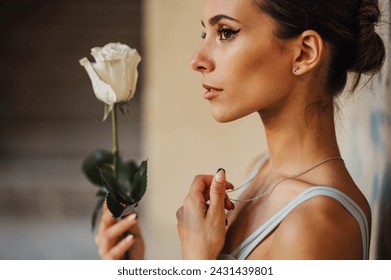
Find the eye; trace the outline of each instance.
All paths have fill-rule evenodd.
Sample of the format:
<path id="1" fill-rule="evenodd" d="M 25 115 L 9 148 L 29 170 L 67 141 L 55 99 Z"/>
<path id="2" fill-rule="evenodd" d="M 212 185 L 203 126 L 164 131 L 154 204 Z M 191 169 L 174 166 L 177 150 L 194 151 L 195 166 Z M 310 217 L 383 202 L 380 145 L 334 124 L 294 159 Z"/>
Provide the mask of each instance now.
<path id="1" fill-rule="evenodd" d="M 202 32 L 201 34 L 201 38 L 204 39 L 206 38 L 206 32 Z"/>
<path id="2" fill-rule="evenodd" d="M 234 30 L 230 28 L 222 28 L 218 30 L 219 35 L 219 39 L 222 41 L 225 41 L 234 39 L 237 33 L 238 34 L 240 31 L 240 29 L 236 30 Z"/>

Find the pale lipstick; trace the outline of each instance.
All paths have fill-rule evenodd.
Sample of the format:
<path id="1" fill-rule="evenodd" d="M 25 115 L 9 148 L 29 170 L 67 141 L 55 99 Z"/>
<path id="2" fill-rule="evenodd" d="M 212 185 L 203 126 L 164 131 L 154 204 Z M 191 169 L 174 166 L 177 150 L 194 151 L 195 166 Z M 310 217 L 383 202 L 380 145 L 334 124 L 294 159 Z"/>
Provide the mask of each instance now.
<path id="1" fill-rule="evenodd" d="M 206 89 L 205 93 L 204 94 L 204 99 L 210 100 L 214 98 L 222 93 L 223 89 L 214 87 L 206 84 L 201 85 Z"/>

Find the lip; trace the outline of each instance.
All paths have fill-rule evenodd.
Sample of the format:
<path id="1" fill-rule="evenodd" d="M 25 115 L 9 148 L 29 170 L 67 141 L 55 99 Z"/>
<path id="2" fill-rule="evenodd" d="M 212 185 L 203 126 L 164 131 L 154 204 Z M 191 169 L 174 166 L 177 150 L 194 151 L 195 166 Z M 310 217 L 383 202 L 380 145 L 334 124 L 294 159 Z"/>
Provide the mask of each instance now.
<path id="1" fill-rule="evenodd" d="M 207 90 L 205 91 L 204 95 L 204 99 L 210 100 L 216 97 L 222 93 L 223 91 L 223 89 L 212 86 L 207 84 L 202 84 L 203 88 Z"/>

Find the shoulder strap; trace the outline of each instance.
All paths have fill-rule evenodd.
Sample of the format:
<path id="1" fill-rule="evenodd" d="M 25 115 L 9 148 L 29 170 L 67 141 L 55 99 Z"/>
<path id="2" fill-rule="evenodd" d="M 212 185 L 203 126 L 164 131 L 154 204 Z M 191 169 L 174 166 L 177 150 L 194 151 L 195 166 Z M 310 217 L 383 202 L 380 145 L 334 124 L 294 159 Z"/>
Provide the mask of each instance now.
<path id="1" fill-rule="evenodd" d="M 259 228 L 255 231 L 238 246 L 231 254 L 235 259 L 246 259 L 248 256 L 258 245 L 265 238 L 276 228 L 287 215 L 299 205 L 312 198 L 320 195 L 327 196 L 335 199 L 344 206 L 349 213 L 357 220 L 361 231 L 363 252 L 363 259 L 369 259 L 369 229 L 366 217 L 363 211 L 352 199 L 342 192 L 334 188 L 321 186 L 317 187 L 313 187 L 308 189 L 301 194 L 293 201 L 286 206 Z"/>

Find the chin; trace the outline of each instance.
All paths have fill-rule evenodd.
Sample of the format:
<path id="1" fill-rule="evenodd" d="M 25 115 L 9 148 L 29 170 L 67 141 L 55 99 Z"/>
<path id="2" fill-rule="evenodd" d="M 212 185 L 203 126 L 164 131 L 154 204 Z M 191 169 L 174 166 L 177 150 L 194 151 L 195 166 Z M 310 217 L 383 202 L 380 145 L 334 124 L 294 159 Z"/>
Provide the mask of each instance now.
<path id="1" fill-rule="evenodd" d="M 226 123 L 234 121 L 250 115 L 257 111 L 249 111 L 251 110 L 245 111 L 237 111 L 217 110 L 212 110 L 212 115 L 214 119 L 218 122 L 222 123 Z"/>
<path id="2" fill-rule="evenodd" d="M 232 116 L 234 115 L 229 114 L 225 114 L 221 112 L 212 112 L 213 117 L 217 122 L 224 123 L 230 122 L 235 120 L 239 118 Z"/>

